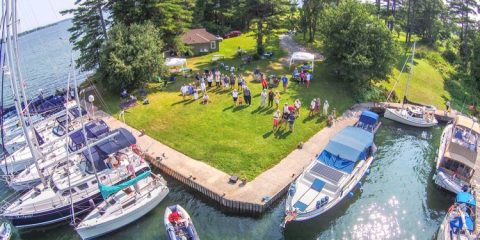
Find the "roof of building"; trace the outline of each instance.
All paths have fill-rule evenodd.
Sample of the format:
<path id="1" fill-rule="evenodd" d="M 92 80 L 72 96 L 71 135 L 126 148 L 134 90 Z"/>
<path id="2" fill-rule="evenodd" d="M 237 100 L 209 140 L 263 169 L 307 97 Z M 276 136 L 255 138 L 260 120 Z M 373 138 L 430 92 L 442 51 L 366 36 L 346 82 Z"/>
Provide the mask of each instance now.
<path id="1" fill-rule="evenodd" d="M 181 37 L 182 41 L 186 44 L 190 44 L 207 43 L 217 40 L 216 36 L 208 32 L 203 28 L 199 28 L 201 29 L 191 29 L 184 33 Z"/>

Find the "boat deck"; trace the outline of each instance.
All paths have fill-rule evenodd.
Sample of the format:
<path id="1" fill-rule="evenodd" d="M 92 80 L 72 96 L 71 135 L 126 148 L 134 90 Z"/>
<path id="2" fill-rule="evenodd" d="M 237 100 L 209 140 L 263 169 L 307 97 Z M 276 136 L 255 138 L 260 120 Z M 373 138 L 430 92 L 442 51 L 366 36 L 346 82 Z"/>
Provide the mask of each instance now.
<path id="1" fill-rule="evenodd" d="M 452 110 L 448 112 L 444 110 L 439 110 L 437 109 L 434 114 L 436 119 L 440 122 L 446 122 L 453 121 L 457 115 L 457 111 L 452 109 Z M 380 103 L 375 103 L 373 107 L 381 108 L 382 109 L 389 108 L 393 108 L 397 109 L 402 107 L 401 103 L 386 102 L 382 102 Z M 405 104 L 405 106 L 409 106 L 412 104 Z"/>
<path id="2" fill-rule="evenodd" d="M 229 183 L 230 175 L 203 162 L 191 158 L 165 145 L 146 135 L 142 136 L 140 132 L 111 116 L 100 111 L 96 112 L 95 116 L 100 117 L 113 129 L 122 127 L 131 131 L 137 140 L 137 145 L 141 150 L 146 152 L 146 158 L 150 163 L 159 168 L 166 174 L 178 180 L 217 202 L 228 211 L 253 214 L 259 214 L 266 210 L 269 206 L 286 192 L 290 184 L 311 162 L 321 151 L 332 137 L 345 127 L 353 124 L 357 121 L 360 111 L 368 107 L 369 105 L 357 104 L 338 118 L 333 127 L 324 128 L 305 142 L 302 149 L 295 149 L 275 166 L 259 175 L 253 180 L 245 184 L 240 181 L 234 184 Z"/>

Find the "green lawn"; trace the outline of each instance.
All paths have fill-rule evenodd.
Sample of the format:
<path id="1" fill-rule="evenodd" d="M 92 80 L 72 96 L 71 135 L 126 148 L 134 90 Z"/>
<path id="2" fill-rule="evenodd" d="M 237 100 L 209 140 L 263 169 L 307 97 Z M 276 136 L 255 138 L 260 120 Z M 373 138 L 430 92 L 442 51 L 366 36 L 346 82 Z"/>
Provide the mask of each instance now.
<path id="1" fill-rule="evenodd" d="M 281 105 L 287 102 L 291 104 L 298 97 L 303 103 L 301 115 L 297 120 L 294 133 L 283 130 L 272 133 L 272 116 L 275 109 L 259 107 L 261 86 L 259 83 L 249 83 L 248 85 L 252 91 L 252 106 L 234 107 L 230 91 L 218 90 L 214 87 L 208 91 L 212 103 L 205 105 L 201 105 L 199 100 L 195 101 L 189 99 L 183 100 L 179 91 L 182 84 L 192 82 L 194 78 L 182 79 L 160 91 L 157 85 L 151 84 L 149 91 L 149 105 L 142 105 L 129 109 L 125 115 L 126 123 L 138 129 L 145 129 L 147 134 L 163 143 L 176 149 L 195 159 L 203 161 L 210 165 L 228 173 L 246 177 L 251 180 L 262 172 L 276 164 L 293 150 L 299 143 L 308 139 L 325 126 L 325 119 L 316 117 L 307 117 L 308 112 L 307 108 L 312 98 L 317 97 L 328 100 L 332 110 L 334 106 L 340 114 L 354 103 L 348 88 L 330 77 L 322 64 L 317 64 L 315 70 L 315 77 L 310 88 L 293 83 L 284 94 L 280 88 L 281 98 Z M 264 72 L 268 74 L 277 74 L 290 73 L 290 70 L 284 68 L 278 59 L 285 54 L 279 48 L 277 39 L 271 39 L 268 44 L 267 51 L 275 51 L 275 60 L 258 60 L 245 67 L 243 72 L 249 82 L 252 78 L 250 73 L 257 66 Z M 220 53 L 225 55 L 225 63 L 238 65 L 239 61 L 235 57 L 237 46 L 250 52 L 254 51 L 255 42 L 252 36 L 243 35 L 239 37 L 225 40 L 220 44 Z M 210 55 L 188 59 L 189 66 L 197 70 L 209 67 Z M 104 96 L 110 110 L 115 114 L 118 110 L 116 97 Z"/>

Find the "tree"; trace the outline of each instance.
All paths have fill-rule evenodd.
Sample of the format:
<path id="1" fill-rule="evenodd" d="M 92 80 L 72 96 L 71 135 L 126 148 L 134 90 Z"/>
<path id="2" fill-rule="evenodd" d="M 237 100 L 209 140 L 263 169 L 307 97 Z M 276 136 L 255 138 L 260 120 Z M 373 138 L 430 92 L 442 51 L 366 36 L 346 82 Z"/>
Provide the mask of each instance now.
<path id="1" fill-rule="evenodd" d="M 302 5 L 301 12 L 302 22 L 301 26 L 303 27 L 304 40 L 306 40 L 306 35 L 308 32 L 309 39 L 308 37 L 308 42 L 313 42 L 314 40 L 315 34 L 317 30 L 317 25 L 321 10 L 323 10 L 325 0 L 304 0 Z"/>
<path id="2" fill-rule="evenodd" d="M 279 27 L 281 22 L 280 18 L 287 15 L 290 9 L 290 0 L 246 0 L 246 9 L 244 9 L 245 14 L 247 14 L 250 21 L 254 23 L 256 27 L 253 29 L 257 40 L 256 43 L 257 54 L 262 55 L 264 52 L 264 37 L 272 33 L 273 30 Z"/>
<path id="3" fill-rule="evenodd" d="M 103 10 L 109 9 L 108 1 L 104 0 L 77 0 L 75 3 L 78 8 L 62 11 L 61 14 L 73 14 L 73 18 L 72 20 L 73 26 L 68 29 L 71 34 L 70 41 L 73 45 L 73 49 L 79 51 L 80 55 L 76 61 L 76 65 L 83 71 L 93 70 L 99 66 L 100 55 L 103 44 L 107 38 L 106 29 L 110 24 L 110 21 L 103 19 L 102 8 L 107 8 Z"/>
<path id="4" fill-rule="evenodd" d="M 331 7 L 326 9 L 321 21 L 321 26 L 319 30 L 323 40 L 326 63 L 330 65 L 332 70 L 337 74 L 339 78 L 350 83 L 356 89 L 368 86 L 373 82 L 383 79 L 390 73 L 393 66 L 396 61 L 397 48 L 390 32 L 382 21 L 370 13 L 366 5 L 352 0 L 347 0 L 340 3 L 338 7 Z"/>
<path id="5" fill-rule="evenodd" d="M 159 29 L 159 33 L 164 42 L 164 50 L 171 50 L 177 53 L 183 52 L 185 49 L 181 41 L 179 41 L 179 37 L 191 24 L 192 18 L 193 0 L 146 0 L 142 1 L 132 0 L 125 0 L 121 1 L 115 1 L 112 5 L 112 13 L 115 23 L 121 23 L 127 26 L 134 24 L 141 24 L 147 21 L 151 22 Z"/>
<path id="6" fill-rule="evenodd" d="M 139 87 L 144 83 L 153 80 L 158 76 L 162 76 L 166 75 L 166 71 L 162 54 L 163 43 L 160 37 L 159 31 L 151 22 L 146 22 L 142 24 L 132 24 L 128 26 L 122 23 L 116 24 L 109 30 L 109 38 L 102 53 L 101 60 L 102 64 L 98 71 L 100 73 L 102 84 L 110 90 L 119 90 L 122 88 L 126 88 L 130 89 Z"/>

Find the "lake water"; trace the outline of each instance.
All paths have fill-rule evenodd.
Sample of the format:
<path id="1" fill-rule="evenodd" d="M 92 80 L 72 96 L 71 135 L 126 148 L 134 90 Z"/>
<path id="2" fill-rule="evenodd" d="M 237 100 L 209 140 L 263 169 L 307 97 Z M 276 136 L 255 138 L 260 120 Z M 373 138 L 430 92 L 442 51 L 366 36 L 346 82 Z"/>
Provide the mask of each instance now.
<path id="1" fill-rule="evenodd" d="M 290 224 L 283 230 L 279 226 L 283 218 L 285 198 L 281 198 L 272 208 L 259 218 L 225 214 L 220 211 L 214 203 L 171 179 L 167 179 L 170 193 L 163 202 L 143 218 L 119 231 L 110 234 L 102 239 L 167 239 L 163 224 L 164 209 L 169 205 L 177 203 L 185 207 L 193 219 L 202 239 L 359 239 L 431 239 L 437 230 L 446 210 L 453 201 L 454 196 L 434 187 L 432 179 L 435 163 L 435 157 L 442 128 L 438 127 L 426 130 L 402 126 L 385 119 L 374 140 L 379 148 L 370 172 L 366 177 L 360 190 L 356 191 L 354 196 L 320 217 L 310 221 Z M 67 21 L 21 38 L 22 53 L 29 52 L 35 55 L 21 56 L 29 89 L 50 89 L 62 86 L 66 80 L 70 51 L 68 44 L 59 38 L 68 38 L 67 28 L 71 24 Z M 15 239 L 80 239 L 68 224 L 53 226 L 28 232 L 16 233 Z M 0 198 L 12 192 L 0 183 Z"/>
<path id="2" fill-rule="evenodd" d="M 67 80 L 70 69 L 70 65 L 72 54 L 75 60 L 79 53 L 71 50 L 72 48 L 68 40 L 71 34 L 66 30 L 73 25 L 70 20 L 66 20 L 49 27 L 19 37 L 19 41 L 20 67 L 26 84 L 26 92 L 30 98 L 34 97 L 43 92 L 45 95 L 54 94 L 56 89 L 62 89 L 67 87 Z M 5 79 L 4 95 L 5 106 L 13 105 L 13 100 L 9 81 Z M 77 80 L 79 84 L 85 80 L 89 73 L 77 71 Z"/>

